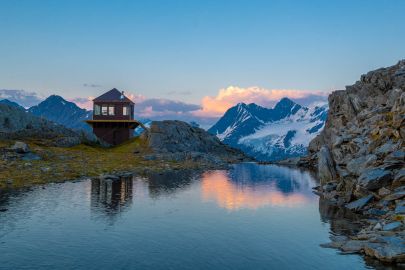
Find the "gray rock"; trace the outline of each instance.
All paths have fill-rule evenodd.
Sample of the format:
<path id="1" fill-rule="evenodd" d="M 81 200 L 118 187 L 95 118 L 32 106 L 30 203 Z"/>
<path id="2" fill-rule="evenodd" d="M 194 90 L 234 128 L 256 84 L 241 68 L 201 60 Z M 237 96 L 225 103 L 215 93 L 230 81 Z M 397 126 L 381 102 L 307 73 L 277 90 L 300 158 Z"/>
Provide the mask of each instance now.
<path id="1" fill-rule="evenodd" d="M 33 153 L 29 153 L 25 154 L 22 158 L 22 160 L 27 161 L 41 160 L 41 157 Z"/>
<path id="2" fill-rule="evenodd" d="M 377 156 L 373 154 L 369 154 L 371 155 L 363 156 L 359 157 L 351 160 L 347 165 L 347 169 L 353 174 L 358 176 L 359 175 L 362 173 L 365 168 L 372 164 L 377 160 Z"/>
<path id="3" fill-rule="evenodd" d="M 332 158 L 329 150 L 327 146 L 322 146 L 318 154 L 318 176 L 322 185 L 326 184 L 326 183 L 335 181 L 337 179 L 337 175 L 333 159 Z"/>
<path id="4" fill-rule="evenodd" d="M 372 169 L 368 169 L 363 172 L 360 176 L 358 180 L 358 185 L 366 189 L 371 190 L 375 190 L 385 186 L 389 184 L 393 179 L 393 177 L 392 172 L 384 170 L 385 169 L 379 168 L 374 168 Z"/>
<path id="5" fill-rule="evenodd" d="M 383 226 L 382 230 L 387 231 L 392 231 L 398 229 L 402 226 L 402 223 L 398 221 L 390 223 L 389 223 Z"/>
<path id="6" fill-rule="evenodd" d="M 322 186 L 322 190 L 328 192 L 330 192 L 336 189 L 337 185 L 337 183 L 331 182 L 329 183 L 328 183 Z"/>
<path id="7" fill-rule="evenodd" d="M 378 155 L 385 155 L 394 151 L 399 147 L 399 144 L 397 143 L 391 142 L 393 141 L 389 141 L 387 142 L 376 149 L 375 153 Z"/>
<path id="8" fill-rule="evenodd" d="M 394 211 L 396 215 L 397 214 L 405 214 L 405 205 L 397 205 Z"/>
<path id="9" fill-rule="evenodd" d="M 400 186 L 405 184 L 405 169 L 402 169 L 398 171 L 394 177 L 393 184 L 393 186 Z"/>
<path id="10" fill-rule="evenodd" d="M 191 160 L 199 161 L 201 160 L 215 164 L 219 159 L 221 162 L 226 161 L 233 162 L 248 161 L 252 161 L 252 159 L 248 157 L 242 152 L 224 144 L 215 136 L 200 128 L 192 126 L 182 121 L 177 121 L 167 120 L 165 121 L 156 121 L 152 122 L 149 131 L 141 135 L 141 138 L 147 141 L 148 146 L 155 154 L 159 154 L 164 160 L 174 160 L 178 161 Z"/>
<path id="11" fill-rule="evenodd" d="M 385 210 L 380 209 L 372 208 L 368 210 L 367 209 L 367 214 L 375 216 L 381 216 L 386 214 L 388 212 Z"/>
<path id="12" fill-rule="evenodd" d="M 40 170 L 45 173 L 50 171 L 52 169 L 49 167 L 41 167 Z"/>
<path id="13" fill-rule="evenodd" d="M 388 201 L 398 200 L 399 199 L 405 197 L 405 191 L 397 191 L 383 198 L 383 200 Z"/>
<path id="14" fill-rule="evenodd" d="M 63 126 L 28 113 L 25 110 L 4 104 L 0 104 L 0 139 L 17 139 L 15 140 L 34 139 L 43 140 L 48 144 L 55 146 L 70 146 L 81 143 L 81 136 L 75 132 Z"/>
<path id="15" fill-rule="evenodd" d="M 396 160 L 405 162 L 405 151 L 401 150 L 396 150 L 398 151 L 395 151 L 386 156 L 387 157 L 383 160 L 385 161 Z"/>
<path id="16" fill-rule="evenodd" d="M 30 150 L 29 146 L 25 143 L 21 141 L 16 141 L 14 145 L 11 148 L 11 150 L 15 151 L 17 153 L 23 154 L 31 152 L 30 151 Z"/>
<path id="17" fill-rule="evenodd" d="M 357 240 L 349 240 L 349 241 L 345 243 L 345 244 L 341 246 L 341 250 L 345 252 L 356 253 L 360 252 L 363 249 L 366 242 L 367 241 Z"/>
<path id="18" fill-rule="evenodd" d="M 350 203 L 346 205 L 346 208 L 356 211 L 358 211 L 360 210 L 372 200 L 374 196 L 371 194 L 367 196 L 359 199 Z"/>
<path id="19" fill-rule="evenodd" d="M 405 249 L 404 240 L 399 237 L 395 236 L 389 237 L 382 237 L 382 242 L 378 243 L 372 242 L 366 242 L 364 245 L 364 251 L 366 255 L 372 257 L 376 258 L 381 261 L 393 263 L 391 262 L 401 263 L 405 262 Z"/>
<path id="20" fill-rule="evenodd" d="M 391 194 L 391 190 L 388 189 L 384 187 L 380 188 L 378 191 L 378 195 L 381 196 L 386 196 L 390 194 Z"/>

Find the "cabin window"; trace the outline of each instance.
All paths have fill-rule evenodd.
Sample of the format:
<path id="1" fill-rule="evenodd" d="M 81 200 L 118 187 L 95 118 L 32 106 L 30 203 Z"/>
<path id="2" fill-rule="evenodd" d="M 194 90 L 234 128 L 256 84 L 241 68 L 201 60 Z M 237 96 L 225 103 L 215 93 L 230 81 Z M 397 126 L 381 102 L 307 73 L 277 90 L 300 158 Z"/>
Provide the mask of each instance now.
<path id="1" fill-rule="evenodd" d="M 128 116 L 129 114 L 129 107 L 128 106 L 124 106 L 123 109 L 123 114 L 124 116 Z"/>
<path id="2" fill-rule="evenodd" d="M 102 116 L 103 115 L 108 115 L 108 106 L 104 105 L 101 107 Z"/>
<path id="3" fill-rule="evenodd" d="M 94 115 L 100 115 L 100 106 L 99 105 L 95 105 L 94 108 Z"/>
<path id="4" fill-rule="evenodd" d="M 109 106 L 109 110 L 108 114 L 110 115 L 114 115 L 115 113 L 115 107 L 113 106 Z"/>

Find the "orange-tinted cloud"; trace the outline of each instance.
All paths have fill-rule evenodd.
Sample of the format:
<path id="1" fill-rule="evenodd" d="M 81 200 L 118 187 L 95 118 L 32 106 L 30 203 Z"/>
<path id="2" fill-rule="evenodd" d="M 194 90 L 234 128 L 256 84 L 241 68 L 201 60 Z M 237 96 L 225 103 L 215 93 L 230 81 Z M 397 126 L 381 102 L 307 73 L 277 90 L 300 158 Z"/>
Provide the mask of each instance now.
<path id="1" fill-rule="evenodd" d="M 202 109 L 196 112 L 194 115 L 210 117 L 215 117 L 222 116 L 226 110 L 240 102 L 249 103 L 255 103 L 262 106 L 269 107 L 282 98 L 287 97 L 294 99 L 303 99 L 312 96 L 320 96 L 325 97 L 329 93 L 321 91 L 278 89 L 268 89 L 257 87 L 253 87 L 243 88 L 235 86 L 230 86 L 219 91 L 216 97 L 208 96 L 203 97 L 201 104 Z"/>

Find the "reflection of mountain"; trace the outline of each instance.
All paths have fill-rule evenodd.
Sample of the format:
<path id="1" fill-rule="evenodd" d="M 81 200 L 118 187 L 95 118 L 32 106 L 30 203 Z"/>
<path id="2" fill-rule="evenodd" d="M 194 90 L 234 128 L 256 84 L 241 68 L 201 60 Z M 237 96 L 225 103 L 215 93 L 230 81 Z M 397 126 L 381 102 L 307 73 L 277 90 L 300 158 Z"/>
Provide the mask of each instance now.
<path id="1" fill-rule="evenodd" d="M 118 213 L 123 211 L 132 201 L 132 197 L 133 193 L 132 189 L 133 183 L 132 177 L 121 177 L 120 179 L 114 181 L 107 179 L 92 179 L 91 186 L 91 207 L 93 211 L 102 211 L 109 215 L 114 215 Z"/>
<path id="2" fill-rule="evenodd" d="M 152 173 L 148 175 L 147 179 L 150 197 L 155 198 L 159 197 L 161 195 L 170 194 L 175 192 L 180 189 L 184 189 L 190 185 L 192 181 L 196 179 L 197 173 L 193 171 L 189 170 L 182 171 L 169 171 L 162 173 Z"/>
<path id="3" fill-rule="evenodd" d="M 298 191 L 305 192 L 312 192 L 312 188 L 314 185 L 314 180 L 309 173 L 294 169 L 278 166 L 262 166 L 255 163 L 245 163 L 234 167 L 230 172 L 230 180 L 234 182 L 234 184 L 239 185 L 257 186 L 270 185 L 275 186 L 276 189 L 284 193 L 293 193 Z"/>
<path id="4" fill-rule="evenodd" d="M 219 206 L 231 210 L 237 210 L 243 208 L 256 209 L 266 205 L 295 207 L 308 202 L 316 198 L 312 193 L 312 188 L 316 183 L 309 173 L 282 167 L 274 166 L 263 166 L 251 163 L 249 164 L 240 164 L 236 166 L 228 173 L 225 171 L 214 171 L 203 174 L 202 179 L 202 198 L 206 201 L 216 201 Z"/>

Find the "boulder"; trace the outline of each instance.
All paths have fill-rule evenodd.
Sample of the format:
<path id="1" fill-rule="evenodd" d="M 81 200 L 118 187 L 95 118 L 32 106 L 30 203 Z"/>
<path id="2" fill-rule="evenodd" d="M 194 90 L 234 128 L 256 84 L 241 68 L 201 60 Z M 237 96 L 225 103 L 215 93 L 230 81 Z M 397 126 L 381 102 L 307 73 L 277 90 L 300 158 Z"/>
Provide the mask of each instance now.
<path id="1" fill-rule="evenodd" d="M 359 186 L 368 190 L 376 190 L 387 185 L 393 180 L 393 176 L 392 172 L 384 170 L 385 169 L 379 168 L 372 168 L 364 171 L 360 176 L 357 182 Z"/>
<path id="2" fill-rule="evenodd" d="M 142 134 L 141 137 L 147 144 L 154 154 L 165 160 L 169 160 L 184 161 L 188 160 L 199 161 L 206 163 L 218 163 L 218 161 L 224 162 L 225 161 L 229 162 L 252 161 L 252 159 L 248 157 L 241 151 L 224 144 L 215 136 L 200 128 L 192 126 L 187 123 L 180 121 L 167 120 L 163 121 L 152 121 L 149 131 Z"/>
<path id="3" fill-rule="evenodd" d="M 30 150 L 29 146 L 25 143 L 21 141 L 16 141 L 14 145 L 11 148 L 11 150 L 15 151 L 16 153 L 25 154 L 30 152 Z"/>

